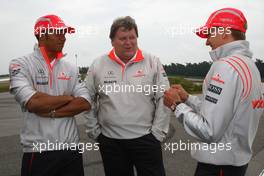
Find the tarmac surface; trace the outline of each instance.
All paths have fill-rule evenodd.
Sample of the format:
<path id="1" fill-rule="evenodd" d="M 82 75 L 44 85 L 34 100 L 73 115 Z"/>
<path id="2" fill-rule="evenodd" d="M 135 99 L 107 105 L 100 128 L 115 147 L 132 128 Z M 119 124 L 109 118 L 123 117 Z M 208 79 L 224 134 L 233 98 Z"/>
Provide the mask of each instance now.
<path id="1" fill-rule="evenodd" d="M 21 109 L 9 93 L 0 93 L 0 176 L 19 176 L 21 167 L 22 149 L 20 143 L 19 133 L 22 125 Z M 165 147 L 170 143 L 180 143 L 180 141 L 187 143 L 190 143 L 196 141 L 191 137 L 185 133 L 183 127 L 172 116 L 169 134 L 166 141 L 163 144 L 163 157 L 167 176 L 193 176 L 196 166 L 196 161 L 192 159 L 188 150 L 182 151 L 178 150 L 173 153 Z M 257 135 L 254 142 L 253 147 L 254 154 L 247 171 L 247 176 L 258 176 L 264 168 L 264 118 L 261 118 Z M 104 176 L 103 166 L 99 151 L 94 150 L 90 151 L 86 150 L 83 154 L 85 173 L 86 176 Z M 81 138 L 81 142 L 88 143 L 95 143 L 87 137 L 85 133 L 84 120 L 80 114 L 77 120 Z"/>

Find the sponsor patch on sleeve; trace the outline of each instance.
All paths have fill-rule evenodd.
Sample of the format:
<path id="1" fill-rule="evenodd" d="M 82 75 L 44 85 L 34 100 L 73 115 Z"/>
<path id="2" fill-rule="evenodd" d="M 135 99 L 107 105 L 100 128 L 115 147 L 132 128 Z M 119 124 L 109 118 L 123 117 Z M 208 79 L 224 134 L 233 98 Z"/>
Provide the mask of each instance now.
<path id="1" fill-rule="evenodd" d="M 213 93 L 220 95 L 222 91 L 222 88 L 214 85 L 213 84 L 209 84 L 209 85 L 207 90 Z"/>
<path id="2" fill-rule="evenodd" d="M 11 71 L 11 75 L 13 76 L 17 75 L 20 71 L 21 70 L 21 66 L 18 64 L 12 64 L 10 65 Z"/>
<path id="3" fill-rule="evenodd" d="M 221 84 L 225 84 L 225 81 L 222 79 L 220 74 L 216 74 L 216 75 L 211 77 L 211 81 L 212 80 L 216 82 Z"/>
<path id="4" fill-rule="evenodd" d="M 205 100 L 206 100 L 212 103 L 217 104 L 218 99 L 215 98 L 210 96 L 206 95 Z"/>

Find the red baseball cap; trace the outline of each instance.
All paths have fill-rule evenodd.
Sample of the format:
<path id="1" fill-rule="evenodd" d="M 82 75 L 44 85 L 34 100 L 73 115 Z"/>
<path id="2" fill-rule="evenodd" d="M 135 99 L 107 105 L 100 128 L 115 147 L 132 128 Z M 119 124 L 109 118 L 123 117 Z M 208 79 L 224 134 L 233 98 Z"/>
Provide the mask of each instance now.
<path id="1" fill-rule="evenodd" d="M 228 27 L 235 30 L 238 30 L 245 33 L 247 29 L 247 21 L 245 17 L 241 11 L 237 9 L 233 8 L 223 8 L 212 13 L 207 21 L 205 25 L 195 30 L 195 32 L 199 37 L 203 38 L 207 38 L 208 36 L 208 30 L 212 27 L 222 27 L 226 28 Z"/>
<path id="2" fill-rule="evenodd" d="M 38 18 L 38 19 L 35 24 L 34 29 L 34 33 L 35 35 L 39 34 L 40 31 L 50 29 L 65 29 L 67 33 L 75 33 L 75 29 L 72 27 L 65 25 L 65 24 L 61 18 L 55 15 L 48 15 Z"/>

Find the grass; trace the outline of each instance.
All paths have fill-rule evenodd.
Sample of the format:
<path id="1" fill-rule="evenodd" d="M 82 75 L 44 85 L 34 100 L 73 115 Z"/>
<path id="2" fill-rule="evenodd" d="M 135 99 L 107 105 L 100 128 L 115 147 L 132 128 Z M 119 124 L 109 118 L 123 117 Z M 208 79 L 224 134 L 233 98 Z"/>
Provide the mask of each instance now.
<path id="1" fill-rule="evenodd" d="M 0 92 L 8 92 L 9 88 L 9 81 L 2 81 L 4 82 L 0 82 Z"/>
<path id="2" fill-rule="evenodd" d="M 191 81 L 184 79 L 184 77 L 178 76 L 169 76 L 168 78 L 171 85 L 176 84 L 181 84 L 184 89 L 189 93 L 193 94 L 197 94 L 202 92 L 202 85 L 197 85 L 195 84 Z"/>

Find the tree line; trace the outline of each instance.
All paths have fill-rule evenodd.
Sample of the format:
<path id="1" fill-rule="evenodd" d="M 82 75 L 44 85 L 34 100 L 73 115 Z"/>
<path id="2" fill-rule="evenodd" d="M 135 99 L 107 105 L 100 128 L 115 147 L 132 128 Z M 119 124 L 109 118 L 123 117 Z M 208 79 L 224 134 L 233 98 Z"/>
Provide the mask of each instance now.
<path id="1" fill-rule="evenodd" d="M 202 61 L 204 62 L 194 63 L 186 63 L 185 65 L 178 63 L 172 63 L 168 65 L 163 65 L 166 72 L 168 76 L 173 76 L 177 75 L 178 76 L 182 76 L 199 77 L 204 78 L 209 70 L 212 64 L 212 62 Z M 264 80 L 264 63 L 262 60 L 258 59 L 257 58 L 255 63 L 260 72 L 262 80 L 263 78 Z M 80 74 L 86 74 L 88 70 L 88 67 L 79 67 Z"/>
<path id="2" fill-rule="evenodd" d="M 179 75 L 183 76 L 200 77 L 204 78 L 209 70 L 212 64 L 212 62 L 202 61 L 204 62 L 196 63 L 188 63 L 185 65 L 177 63 L 172 63 L 169 65 L 164 65 L 164 68 L 166 72 L 169 76 Z M 262 60 L 258 59 L 257 58 L 255 63 L 260 73 L 262 79 L 264 79 L 264 63 Z"/>

